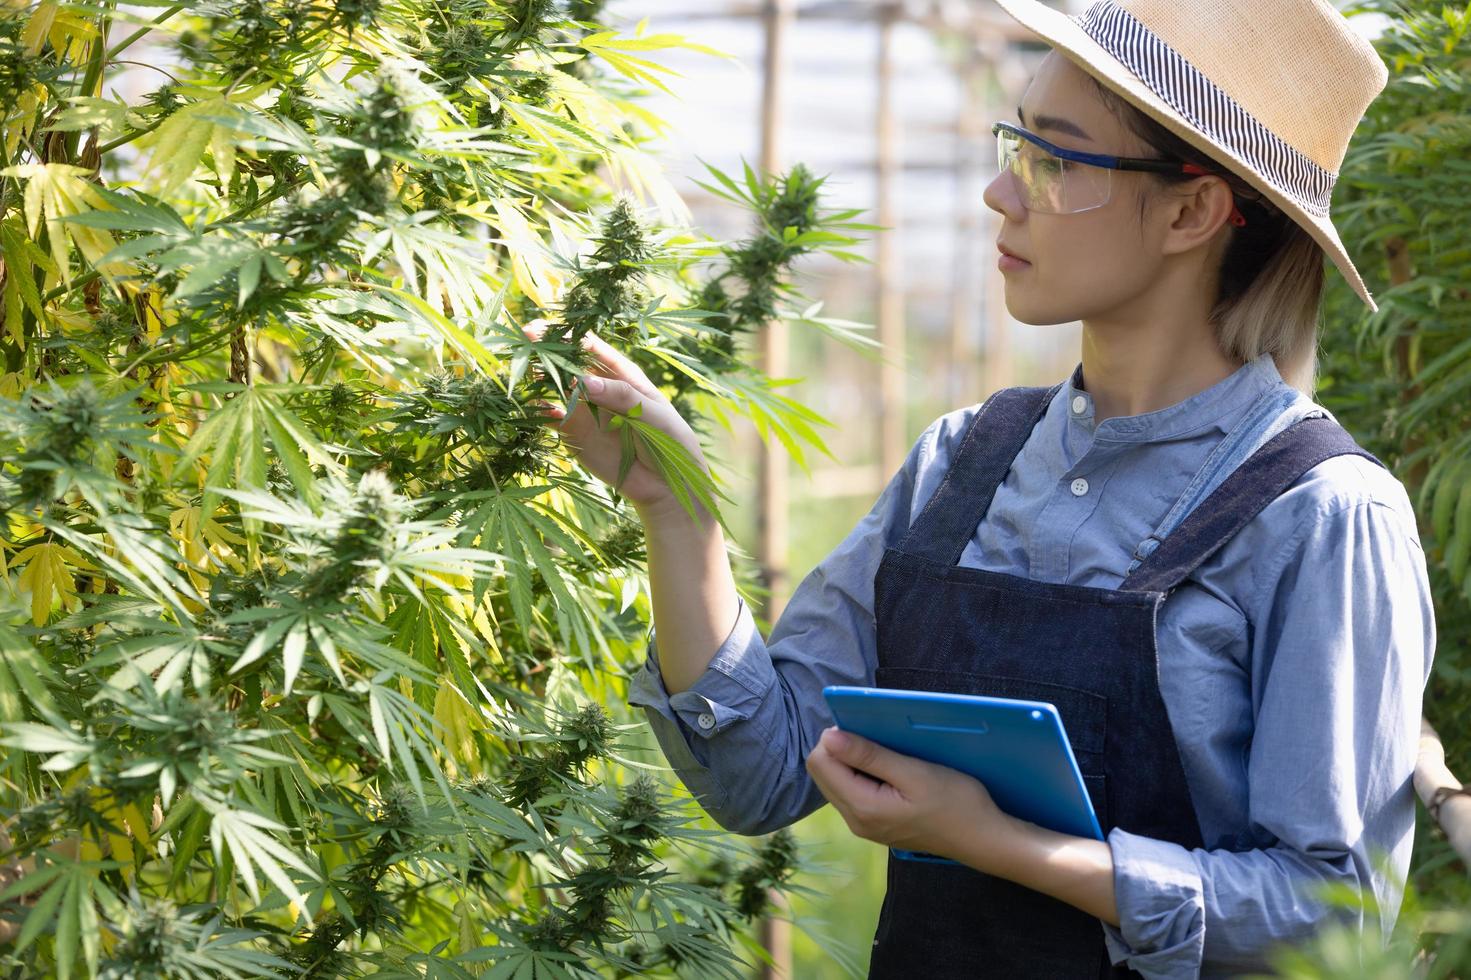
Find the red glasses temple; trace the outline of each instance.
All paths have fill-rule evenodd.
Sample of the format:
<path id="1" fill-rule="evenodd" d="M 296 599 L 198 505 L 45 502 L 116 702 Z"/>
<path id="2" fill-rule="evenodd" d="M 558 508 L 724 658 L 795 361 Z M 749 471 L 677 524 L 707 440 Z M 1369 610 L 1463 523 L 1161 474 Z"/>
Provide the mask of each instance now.
<path id="1" fill-rule="evenodd" d="M 1182 171 L 1188 174 L 1197 175 L 1208 175 L 1213 173 L 1193 163 L 1181 163 Z M 1246 220 L 1233 201 L 1233 210 L 1228 220 L 1236 227 L 1242 227 L 1246 225 Z"/>

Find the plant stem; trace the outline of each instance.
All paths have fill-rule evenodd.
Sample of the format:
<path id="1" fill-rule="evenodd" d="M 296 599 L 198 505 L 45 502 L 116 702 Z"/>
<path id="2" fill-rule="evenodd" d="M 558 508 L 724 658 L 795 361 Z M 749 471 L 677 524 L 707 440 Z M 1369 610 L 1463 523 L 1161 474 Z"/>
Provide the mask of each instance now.
<path id="1" fill-rule="evenodd" d="M 53 301 L 73 291 L 84 287 L 101 276 L 95 269 L 73 279 L 71 283 L 58 286 L 43 296 L 41 302 L 43 307 Z"/>
<path id="2" fill-rule="evenodd" d="M 110 21 L 109 13 L 105 12 L 98 15 L 98 38 L 91 55 L 81 86 L 81 94 L 86 97 L 93 97 L 98 90 L 106 60 L 105 42 Z M 78 130 L 68 133 L 65 138 L 66 158 L 70 161 L 75 160 L 82 131 Z M 108 11 L 111 5 L 106 4 L 103 10 Z"/>
<path id="3" fill-rule="evenodd" d="M 179 4 L 169 8 L 152 20 L 148 26 L 142 27 L 107 51 L 106 58 L 110 61 L 133 44 L 152 31 L 154 27 L 161 24 L 176 13 L 186 9 L 187 4 Z"/>
<path id="4" fill-rule="evenodd" d="M 102 145 L 99 149 L 99 154 L 105 153 L 131 142 L 142 136 L 155 130 L 167 117 L 163 117 L 151 125 L 144 128 L 127 133 L 108 143 Z"/>

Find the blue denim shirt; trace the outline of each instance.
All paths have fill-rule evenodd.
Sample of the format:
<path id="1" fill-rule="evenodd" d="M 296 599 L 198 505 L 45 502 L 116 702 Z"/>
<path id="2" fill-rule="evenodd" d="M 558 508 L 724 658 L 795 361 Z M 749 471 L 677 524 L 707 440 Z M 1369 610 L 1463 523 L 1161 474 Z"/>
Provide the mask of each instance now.
<path id="1" fill-rule="evenodd" d="M 1325 918 L 1311 887 L 1338 882 L 1373 891 L 1385 931 L 1393 926 L 1409 862 L 1415 815 L 1412 785 L 1423 693 L 1437 637 L 1426 566 L 1410 501 L 1398 479 L 1363 457 L 1343 456 L 1321 462 L 1281 495 L 1163 602 L 1157 625 L 1160 683 L 1205 844 L 1196 851 L 1115 828 L 1109 833 L 1120 927 L 1102 924 L 1112 957 L 1153 978 L 1228 975 L 1259 967 L 1270 943 L 1305 940 Z M 803 760 L 831 718 L 820 689 L 827 684 L 872 685 L 877 664 L 872 581 L 885 548 L 895 545 L 939 484 L 978 404 L 943 414 L 923 432 L 868 514 L 799 585 L 764 641 L 745 603 L 706 672 L 688 689 L 670 697 L 662 682 L 653 632 L 646 662 L 633 678 L 628 701 L 643 707 L 668 761 L 706 810 L 726 829 L 756 835 L 790 824 L 825 803 Z M 1321 407 L 1288 387 L 1265 354 L 1209 388 L 1166 409 L 1096 422 L 1080 363 L 1038 423 L 959 563 L 1054 583 L 1118 588 L 1137 548 L 1160 524 L 1218 442 L 1269 389 L 1286 405 L 1264 437 Z"/>

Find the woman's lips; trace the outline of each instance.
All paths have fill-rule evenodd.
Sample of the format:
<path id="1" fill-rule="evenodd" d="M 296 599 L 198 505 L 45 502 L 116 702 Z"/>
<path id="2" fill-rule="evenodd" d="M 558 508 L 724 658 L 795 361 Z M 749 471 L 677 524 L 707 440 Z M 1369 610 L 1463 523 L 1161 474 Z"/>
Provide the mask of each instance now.
<path id="1" fill-rule="evenodd" d="M 998 240 L 996 243 L 998 250 L 1001 254 L 998 258 L 998 268 L 1002 271 L 1015 271 L 1028 267 L 1030 262 L 1012 251 L 1006 244 Z"/>

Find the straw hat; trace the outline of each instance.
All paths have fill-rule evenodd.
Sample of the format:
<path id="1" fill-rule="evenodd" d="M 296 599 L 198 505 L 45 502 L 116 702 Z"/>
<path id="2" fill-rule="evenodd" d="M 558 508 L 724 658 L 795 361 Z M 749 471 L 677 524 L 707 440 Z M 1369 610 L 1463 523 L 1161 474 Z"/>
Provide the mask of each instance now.
<path id="1" fill-rule="evenodd" d="M 1366 110 L 1388 81 L 1388 70 L 1370 42 L 1358 35 L 1327 0 L 1098 0 L 1074 17 L 1034 0 L 996 0 L 1004 11 L 1112 90 L 1258 189 L 1312 235 L 1372 311 L 1378 308 L 1346 252 L 1329 215 L 1330 197 L 1350 140 Z"/>

